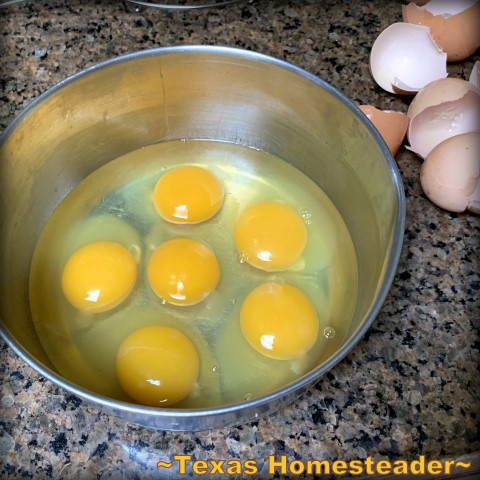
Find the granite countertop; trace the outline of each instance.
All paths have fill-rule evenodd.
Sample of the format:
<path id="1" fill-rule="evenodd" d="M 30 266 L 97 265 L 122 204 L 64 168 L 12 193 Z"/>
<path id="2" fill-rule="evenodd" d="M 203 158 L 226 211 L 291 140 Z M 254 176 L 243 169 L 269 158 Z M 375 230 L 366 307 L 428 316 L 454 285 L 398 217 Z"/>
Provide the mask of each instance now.
<path id="1" fill-rule="evenodd" d="M 176 477 L 174 470 L 157 469 L 157 461 L 170 461 L 176 454 L 187 454 L 197 459 L 257 460 L 261 478 L 267 478 L 266 462 L 269 455 L 284 456 L 290 461 L 313 459 L 414 459 L 423 454 L 430 459 L 457 458 L 480 450 L 479 419 L 480 382 L 477 370 L 479 362 L 479 245 L 480 217 L 472 214 L 451 214 L 432 205 L 422 193 L 419 182 L 420 160 L 403 147 L 396 156 L 406 192 L 407 216 L 401 260 L 390 293 L 372 327 L 352 352 L 297 401 L 276 413 L 241 426 L 196 433 L 176 433 L 150 430 L 110 417 L 46 380 L 21 360 L 4 342 L 0 341 L 0 478 L 70 479 L 127 479 Z M 325 79 L 357 104 L 373 104 L 379 108 L 406 111 L 409 100 L 382 91 L 371 78 L 368 65 L 369 52 L 376 36 L 391 23 L 401 20 L 401 1 L 343 2 L 339 0 L 267 0 L 247 1 L 221 8 L 184 12 L 165 13 L 151 9 L 136 11 L 115 0 L 31 0 L 23 4 L 0 9 L 1 86 L 0 129 L 4 129 L 30 100 L 66 77 L 101 60 L 147 48 L 187 44 L 212 44 L 245 48 L 284 59 Z M 467 78 L 476 59 L 477 55 L 448 67 L 449 75 Z"/>

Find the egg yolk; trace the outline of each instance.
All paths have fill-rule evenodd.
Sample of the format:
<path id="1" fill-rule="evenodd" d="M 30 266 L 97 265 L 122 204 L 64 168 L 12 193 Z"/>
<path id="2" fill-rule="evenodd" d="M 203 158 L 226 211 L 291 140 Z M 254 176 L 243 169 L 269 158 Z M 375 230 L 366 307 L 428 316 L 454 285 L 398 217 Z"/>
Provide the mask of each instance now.
<path id="1" fill-rule="evenodd" d="M 62 275 L 62 289 L 67 300 L 77 309 L 97 313 L 106 311 L 115 307 L 125 300 L 131 292 L 135 284 L 137 275 L 137 265 L 130 251 L 119 243 L 103 241 L 97 241 L 85 245 L 75 251 L 65 264 Z"/>
<path id="2" fill-rule="evenodd" d="M 192 305 L 204 300 L 216 287 L 220 278 L 220 266 L 213 252 L 205 245 L 192 239 L 180 238 L 167 241 L 159 245 L 152 253 L 147 266 L 147 276 L 151 287 L 158 296 L 167 302 L 176 305 Z"/>
<path id="3" fill-rule="evenodd" d="M 284 360 L 294 359 L 308 352 L 314 345 L 318 336 L 319 322 L 315 309 L 305 294 L 295 287 L 287 284 L 281 284 L 273 282 L 267 282 L 252 290 L 243 302 L 240 313 L 240 323 L 243 334 L 252 347 L 264 355 L 273 359 Z"/>
<path id="4" fill-rule="evenodd" d="M 307 229 L 299 214 L 289 206 L 274 201 L 270 201 L 252 206 L 243 211 L 236 224 L 234 233 L 236 246 L 242 258 L 250 264 L 260 269 L 268 271 L 276 271 L 285 269 L 293 265 L 300 257 L 305 247 L 307 239 Z"/>
<path id="5" fill-rule="evenodd" d="M 116 371 L 119 382 L 123 389 L 135 400 L 145 405 L 167 407 L 175 404 L 188 396 L 197 380 L 199 372 L 199 356 L 193 343 L 187 336 L 175 328 L 167 326 L 152 325 L 136 330 L 123 340 L 117 351 L 116 362 Z"/>
<path id="6" fill-rule="evenodd" d="M 222 205 L 224 194 L 223 186 L 215 175 L 204 168 L 193 166 L 176 167 L 162 175 L 155 186 L 153 198 L 155 207 L 160 216 L 166 220 L 175 223 L 184 223 L 193 224 L 207 220 L 215 215 Z"/>

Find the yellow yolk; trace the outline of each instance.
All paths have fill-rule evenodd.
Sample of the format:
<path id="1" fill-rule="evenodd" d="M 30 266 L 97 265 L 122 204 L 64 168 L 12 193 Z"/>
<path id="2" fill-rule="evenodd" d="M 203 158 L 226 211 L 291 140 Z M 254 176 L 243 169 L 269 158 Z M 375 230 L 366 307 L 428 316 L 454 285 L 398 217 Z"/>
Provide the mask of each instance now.
<path id="1" fill-rule="evenodd" d="M 62 288 L 65 296 L 70 303 L 78 309 L 96 313 L 106 311 L 115 307 L 125 300 L 131 292 L 135 284 L 137 275 L 137 265 L 132 255 L 127 248 L 115 242 L 98 241 L 87 244 L 76 250 L 66 263 L 62 275 Z"/>
<path id="2" fill-rule="evenodd" d="M 207 220 L 215 215 L 222 205 L 224 193 L 222 185 L 215 175 L 203 168 L 195 166 L 176 167 L 168 171 L 159 178 L 154 190 L 154 205 L 160 216 L 166 220 L 175 223 L 186 223 L 193 224 Z"/>
<path id="3" fill-rule="evenodd" d="M 300 216 L 290 207 L 281 203 L 271 201 L 255 205 L 248 208 L 240 215 L 235 227 L 235 243 L 242 258 L 250 264 L 260 269 L 268 271 L 276 271 L 285 269 L 291 266 L 301 257 L 307 241 L 307 229 Z"/>
<path id="4" fill-rule="evenodd" d="M 220 266 L 213 252 L 205 245 L 195 240 L 182 238 L 167 241 L 159 245 L 152 253 L 147 266 L 147 276 L 151 287 L 158 296 L 167 302 L 176 305 L 192 305 L 201 301 L 215 289 L 219 281 L 220 275 Z"/>
<path id="5" fill-rule="evenodd" d="M 310 350 L 315 343 L 318 335 L 319 323 L 315 309 L 305 294 L 291 285 L 268 282 L 252 290 L 243 302 L 240 313 L 240 323 L 243 334 L 252 347 L 264 355 L 273 359 L 286 360 L 297 358 Z"/>
<path id="6" fill-rule="evenodd" d="M 134 399 L 144 405 L 164 407 L 174 405 L 188 396 L 197 380 L 199 372 L 199 357 L 195 346 L 187 336 L 175 328 L 166 326 L 154 326 L 144 327 L 135 331 L 125 338 L 117 350 L 116 363 L 116 371 L 119 382 L 123 389 Z"/>

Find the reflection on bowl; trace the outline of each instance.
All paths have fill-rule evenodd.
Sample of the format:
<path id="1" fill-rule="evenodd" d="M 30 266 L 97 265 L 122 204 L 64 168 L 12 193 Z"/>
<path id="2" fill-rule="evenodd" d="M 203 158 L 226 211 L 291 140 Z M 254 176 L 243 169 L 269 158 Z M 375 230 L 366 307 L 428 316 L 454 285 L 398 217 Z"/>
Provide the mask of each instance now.
<path id="1" fill-rule="evenodd" d="M 243 0 L 212 0 L 208 1 L 202 0 L 199 1 L 193 0 L 186 2 L 175 1 L 153 2 L 138 0 L 125 0 L 130 4 L 132 4 L 135 8 L 150 7 L 162 10 L 167 10 L 171 11 L 176 10 L 186 10 L 210 8 L 225 6 L 236 3 Z"/>

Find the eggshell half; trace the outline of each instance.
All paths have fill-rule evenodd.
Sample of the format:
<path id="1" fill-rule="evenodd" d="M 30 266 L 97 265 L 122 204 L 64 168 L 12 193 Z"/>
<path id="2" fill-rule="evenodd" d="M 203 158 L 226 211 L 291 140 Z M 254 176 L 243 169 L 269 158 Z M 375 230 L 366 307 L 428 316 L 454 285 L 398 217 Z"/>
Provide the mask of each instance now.
<path id="1" fill-rule="evenodd" d="M 470 83 L 479 88 L 480 88 L 480 61 L 476 61 L 469 77 L 469 83 Z"/>
<path id="2" fill-rule="evenodd" d="M 408 108 L 407 114 L 411 120 L 413 118 L 419 113 L 426 108 L 444 103 L 444 102 L 457 100 L 461 98 L 469 91 L 479 92 L 478 90 L 468 82 L 463 79 L 451 77 L 433 81 L 418 92 L 412 100 Z"/>
<path id="3" fill-rule="evenodd" d="M 435 2 L 432 0 L 424 6 L 420 7 L 412 3 L 402 7 L 402 11 L 403 21 L 407 23 L 426 26 L 430 28 L 432 37 L 435 42 L 447 55 L 448 61 L 460 61 L 472 55 L 480 46 L 480 2 L 476 1 L 472 6 L 471 1 L 466 3 L 466 9 L 457 13 L 449 13 L 459 11 L 458 5 L 466 2 L 457 1 L 443 2 L 438 7 L 432 8 L 429 6 Z M 449 4 L 444 9 L 442 14 L 438 13 L 442 11 L 442 5 L 450 3 L 453 8 L 458 7 L 454 10 L 449 10 Z"/>
<path id="4" fill-rule="evenodd" d="M 392 154 L 395 155 L 400 147 L 405 137 L 409 121 L 407 115 L 401 112 L 393 111 L 383 111 L 371 105 L 360 105 L 359 108 L 374 125 L 384 140 Z"/>
<path id="5" fill-rule="evenodd" d="M 475 213 L 480 213 L 480 155 L 480 132 L 462 134 L 449 138 L 435 147 L 422 165 L 420 172 L 420 178 L 422 189 L 427 197 L 438 206 L 452 212 L 462 212 L 467 209 Z"/>
<path id="6" fill-rule="evenodd" d="M 407 132 L 407 136 L 409 144 L 408 148 L 421 157 L 425 159 L 435 146 L 448 138 L 464 133 L 480 131 L 480 90 L 470 83 L 462 79 L 454 78 L 446 78 L 431 83 L 419 91 L 412 101 L 407 111 L 410 121 Z"/>
<path id="7" fill-rule="evenodd" d="M 373 77 L 379 86 L 391 93 L 400 93 L 413 94 L 434 80 L 447 77 L 446 67 L 447 55 L 437 47 L 430 34 L 430 29 L 424 26 L 398 22 L 391 25 L 381 32 L 373 44 L 370 55 L 370 69 Z"/>

